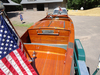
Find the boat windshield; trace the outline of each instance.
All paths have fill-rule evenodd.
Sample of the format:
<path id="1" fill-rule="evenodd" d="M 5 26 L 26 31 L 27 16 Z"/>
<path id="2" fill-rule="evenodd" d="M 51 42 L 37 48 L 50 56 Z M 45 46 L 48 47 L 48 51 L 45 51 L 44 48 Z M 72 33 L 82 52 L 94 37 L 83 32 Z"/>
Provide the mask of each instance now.
<path id="1" fill-rule="evenodd" d="M 54 9 L 53 15 L 59 14 L 64 15 L 64 14 L 67 15 L 67 11 L 64 9 L 61 10 L 63 11 L 55 10 Z"/>

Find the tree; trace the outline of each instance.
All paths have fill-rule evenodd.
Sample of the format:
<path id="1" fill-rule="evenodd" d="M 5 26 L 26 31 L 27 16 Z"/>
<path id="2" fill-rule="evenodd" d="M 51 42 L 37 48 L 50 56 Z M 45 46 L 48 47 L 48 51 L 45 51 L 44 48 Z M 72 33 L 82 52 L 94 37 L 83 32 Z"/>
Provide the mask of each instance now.
<path id="1" fill-rule="evenodd" d="M 20 4 L 20 2 L 23 0 L 11 0 L 14 2 Z"/>
<path id="2" fill-rule="evenodd" d="M 98 7 L 96 6 L 100 5 L 100 0 L 68 0 L 67 4 L 68 8 L 79 9 L 82 7 L 85 7 L 83 8 L 87 9 L 95 7 Z"/>
<path id="3" fill-rule="evenodd" d="M 20 4 L 20 2 L 23 0 L 11 0 L 14 2 Z M 17 10 L 22 10 L 22 5 L 20 6 L 16 6 Z"/>

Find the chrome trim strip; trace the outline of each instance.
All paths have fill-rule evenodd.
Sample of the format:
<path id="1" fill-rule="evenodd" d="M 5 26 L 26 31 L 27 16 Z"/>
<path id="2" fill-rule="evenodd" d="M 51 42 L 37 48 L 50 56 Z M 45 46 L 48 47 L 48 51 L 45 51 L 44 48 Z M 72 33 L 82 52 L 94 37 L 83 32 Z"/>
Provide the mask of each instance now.
<path id="1" fill-rule="evenodd" d="M 48 26 L 48 28 L 51 24 L 52 22 L 52 20 Z"/>
<path id="2" fill-rule="evenodd" d="M 64 20 L 64 24 L 63 28 L 65 28 L 65 22 Z"/>
<path id="3" fill-rule="evenodd" d="M 33 27 L 34 28 L 41 23 L 41 20 L 38 24 Z"/>

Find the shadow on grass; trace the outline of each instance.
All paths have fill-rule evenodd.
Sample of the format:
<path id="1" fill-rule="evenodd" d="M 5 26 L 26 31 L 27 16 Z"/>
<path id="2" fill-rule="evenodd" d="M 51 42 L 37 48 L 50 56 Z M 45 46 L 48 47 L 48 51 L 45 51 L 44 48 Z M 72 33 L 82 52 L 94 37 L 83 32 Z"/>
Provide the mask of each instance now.
<path id="1" fill-rule="evenodd" d="M 10 18 L 12 18 L 18 16 L 20 14 L 17 12 L 7 12 L 7 16 Z"/>

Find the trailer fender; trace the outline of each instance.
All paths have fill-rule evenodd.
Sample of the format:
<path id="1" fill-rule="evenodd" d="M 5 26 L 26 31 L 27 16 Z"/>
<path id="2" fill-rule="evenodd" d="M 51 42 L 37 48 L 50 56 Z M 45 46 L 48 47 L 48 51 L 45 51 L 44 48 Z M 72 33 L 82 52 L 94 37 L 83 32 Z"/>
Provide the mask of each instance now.
<path id="1" fill-rule="evenodd" d="M 78 61 L 79 60 L 86 61 L 85 54 L 85 52 L 81 43 L 79 39 L 75 39 L 75 49 Z"/>

